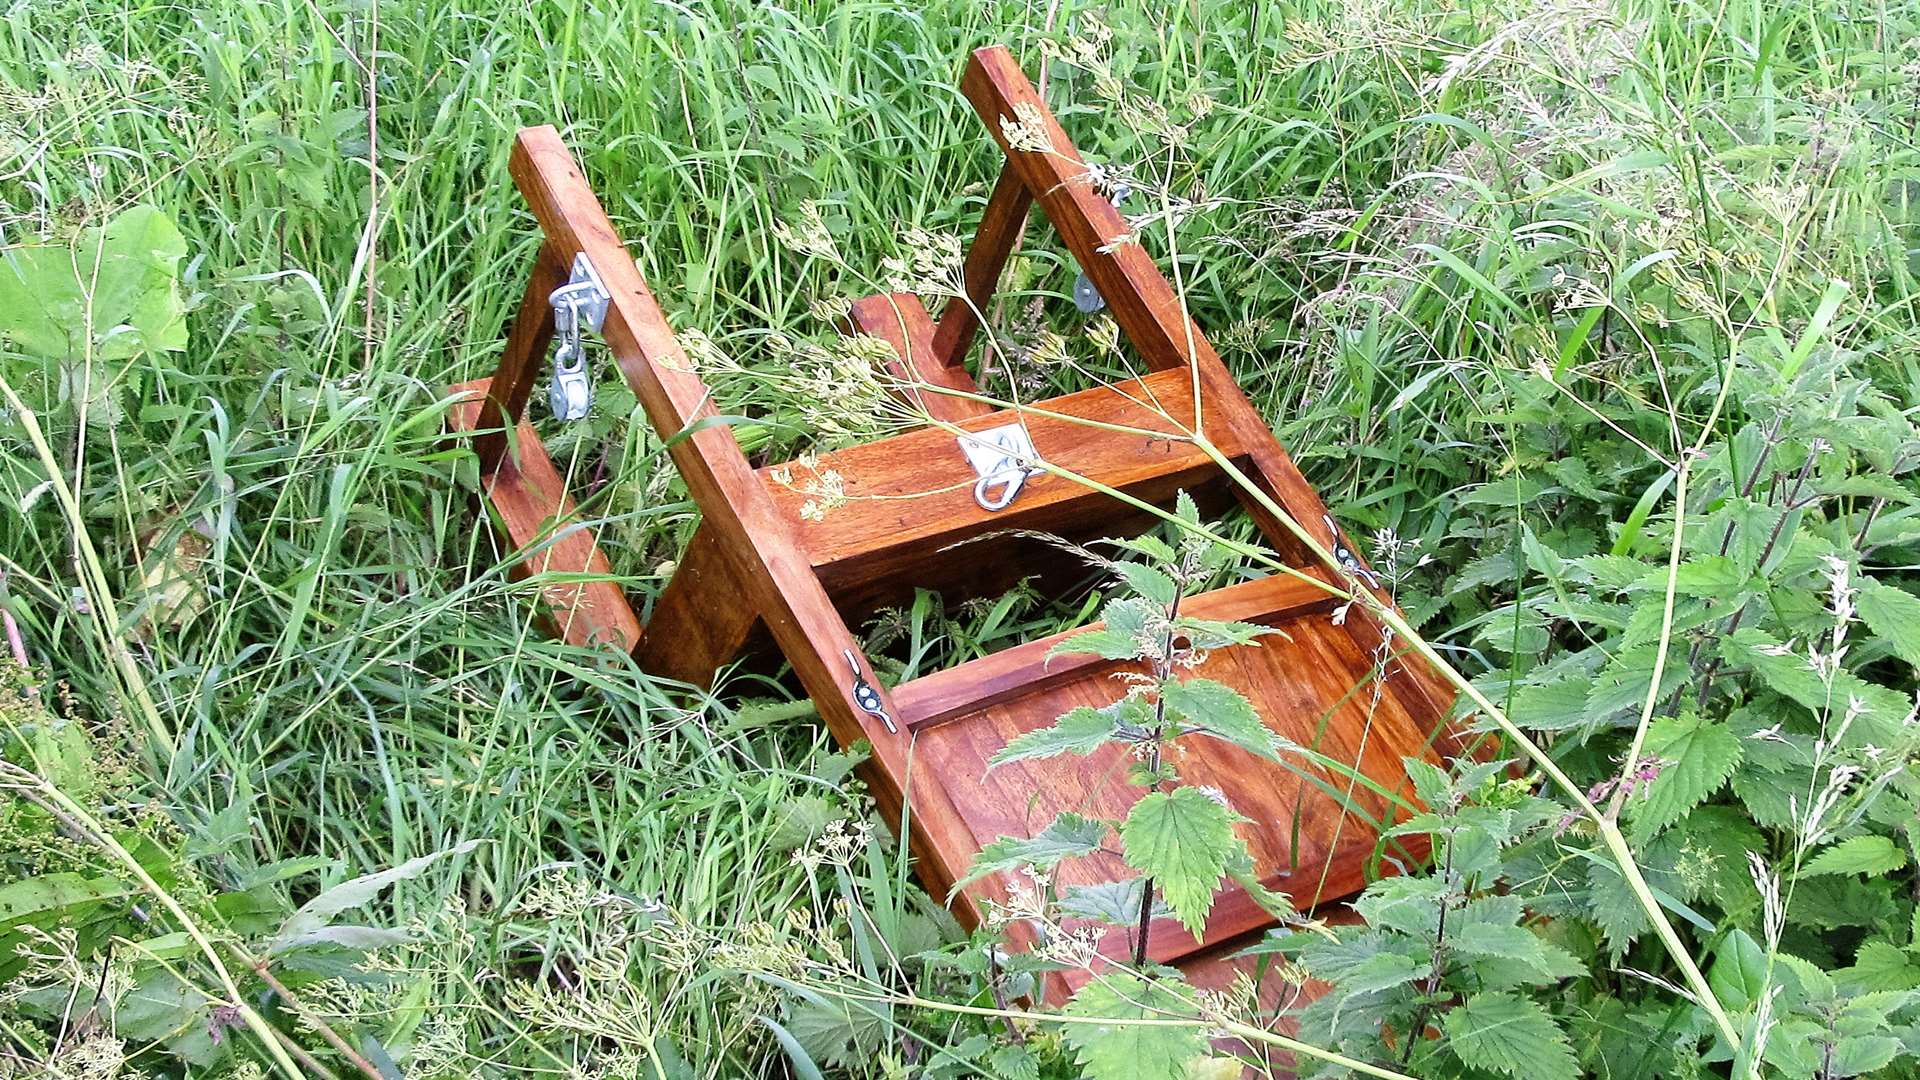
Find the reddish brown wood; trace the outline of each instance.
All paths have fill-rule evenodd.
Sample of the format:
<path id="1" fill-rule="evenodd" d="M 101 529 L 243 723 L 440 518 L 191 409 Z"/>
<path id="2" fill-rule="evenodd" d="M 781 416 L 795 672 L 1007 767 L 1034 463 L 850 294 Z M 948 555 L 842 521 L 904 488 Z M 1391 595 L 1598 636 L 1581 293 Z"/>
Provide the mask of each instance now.
<path id="1" fill-rule="evenodd" d="M 754 608 L 738 601 L 746 591 L 742 573 L 731 561 L 726 546 L 703 524 L 695 533 L 668 584 L 650 611 L 635 657 L 644 671 L 708 688 L 717 668 L 738 656 L 760 621 Z"/>
<path id="2" fill-rule="evenodd" d="M 996 292 L 999 278 L 1023 231 L 1033 197 L 1014 166 L 1010 162 L 1002 168 L 988 201 L 963 267 L 964 299 L 949 300 L 931 340 L 936 361 L 955 368 L 962 365 L 980 326 L 980 317 Z"/>
<path id="3" fill-rule="evenodd" d="M 482 474 L 482 497 L 499 531 L 516 553 L 508 568 L 517 580 L 540 574 L 562 579 L 542 585 L 543 616 L 559 638 L 578 646 L 605 645 L 628 651 L 642 638 L 639 624 L 590 528 L 581 520 L 559 474 L 532 426 L 522 421 L 517 434 L 518 464 Z M 486 379 L 453 386 L 456 401 L 449 411 L 450 425 L 457 431 L 476 432 L 488 403 L 493 401 Z"/>
<path id="4" fill-rule="evenodd" d="M 1063 810 L 1107 819 L 1121 819 L 1144 791 L 1125 782 L 1130 753 L 1114 744 L 1083 758 L 1070 756 L 989 767 L 990 759 L 1014 737 L 1047 725 L 1072 707 L 1108 705 L 1124 693 L 1118 673 L 1143 670 L 1135 664 L 1096 662 L 968 713 L 917 730 L 918 755 L 930 761 L 960 807 L 975 849 L 1003 835 L 1032 836 Z M 1290 895 L 1301 909 L 1358 891 L 1367 879 L 1378 830 L 1370 823 L 1399 816 L 1378 793 L 1295 754 L 1276 764 L 1214 739 L 1190 737 L 1177 744 L 1182 782 L 1216 788 L 1251 824 L 1240 827 L 1263 885 Z M 1352 694 L 1352 672 L 1364 668 L 1365 656 L 1345 634 L 1330 626 L 1328 613 L 1308 607 L 1305 614 L 1271 620 L 1288 634 L 1213 653 L 1193 673 L 1232 685 L 1258 704 L 1262 720 L 1280 736 L 1395 787 L 1403 785 L 1403 756 L 1428 757 L 1424 725 L 1389 694 L 1377 702 Z M 1209 944 L 1271 925 L 1271 918 L 1236 884 L 1219 891 L 1200 940 L 1171 920 L 1156 920 L 1151 932 L 1149 958 L 1172 963 Z M 1071 860 L 1053 871 L 1058 888 L 1136 876 L 1115 855 Z M 1127 932 L 1113 931 L 1102 943 L 1102 953 L 1119 960 L 1131 954 Z"/>
<path id="5" fill-rule="evenodd" d="M 889 373 L 904 384 L 902 394 L 936 420 L 955 422 L 995 411 L 989 403 L 954 394 L 978 395 L 978 386 L 962 367 L 945 364 L 933 344 L 933 325 L 921 300 L 911 293 L 888 293 L 864 297 L 852 304 L 849 320 L 857 331 L 884 339 L 900 359 L 888 365 Z"/>
<path id="6" fill-rule="evenodd" d="M 952 431 L 932 426 L 819 456 L 813 463 L 791 463 L 759 470 L 774 504 L 794 523 L 795 534 L 831 593 L 848 605 L 887 594 L 891 583 L 906 579 L 925 588 L 960 583 L 979 573 L 980 554 L 973 550 L 946 551 L 955 542 L 1020 528 L 1068 535 L 1108 523 L 1117 507 L 1111 496 L 1061 475 L 1030 480 L 1013 505 L 997 513 L 980 508 L 973 495 L 975 478 Z M 1023 421 L 1037 453 L 1061 470 L 1152 501 L 1167 500 L 1180 488 L 1196 487 L 1218 479 L 1212 462 L 1180 434 L 1194 415 L 1182 372 L 1166 372 L 1045 401 L 1025 409 L 994 412 L 957 423 L 970 432 Z M 1242 453 L 1237 442 L 1222 447 L 1230 456 Z"/>
<path id="7" fill-rule="evenodd" d="M 1055 644 L 1073 635 L 1104 624 L 1098 623 L 1042 638 L 902 684 L 893 693 L 907 723 L 916 728 L 929 727 L 1044 688 L 1055 683 L 1083 678 L 1087 670 L 1111 665 L 1086 653 L 1048 657 Z M 1273 575 L 1187 598 L 1181 607 L 1188 617 L 1213 620 L 1259 622 L 1270 625 L 1334 607 L 1334 598 L 1321 587 L 1284 575 Z"/>
<path id="8" fill-rule="evenodd" d="M 541 361 L 546 353 L 555 324 L 548 296 L 567 281 L 568 271 L 546 244 L 538 251 L 524 293 L 495 373 L 486 383 L 487 392 L 476 420 L 473 447 L 484 475 L 513 464 L 507 454 L 507 428 L 520 423 Z"/>

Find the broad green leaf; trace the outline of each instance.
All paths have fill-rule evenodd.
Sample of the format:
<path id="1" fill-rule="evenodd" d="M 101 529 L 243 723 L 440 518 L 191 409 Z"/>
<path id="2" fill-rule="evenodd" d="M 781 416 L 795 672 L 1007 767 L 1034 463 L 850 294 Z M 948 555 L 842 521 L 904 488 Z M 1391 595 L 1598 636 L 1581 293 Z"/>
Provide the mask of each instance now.
<path id="1" fill-rule="evenodd" d="M 19 247 L 0 255 L 0 338 L 8 338 L 19 351 L 52 360 L 79 358 L 95 347 L 101 359 L 124 359 L 148 352 L 181 350 L 187 345 L 186 326 L 178 285 L 178 264 L 186 255 L 185 241 L 166 213 L 143 204 L 123 211 L 102 227 L 85 231 L 75 244 Z"/>
<path id="2" fill-rule="evenodd" d="M 473 839 L 443 850 L 418 857 L 386 870 L 361 876 L 322 891 L 288 918 L 266 950 L 270 953 L 278 953 L 321 938 L 316 937 L 334 915 L 368 904 L 392 884 L 418 876 L 440 860 L 471 851 L 484 841 Z"/>
<path id="3" fill-rule="evenodd" d="M 1855 599 L 1857 611 L 1873 633 L 1908 664 L 1920 668 L 1920 598 L 1906 591 L 1873 578 L 1863 576 L 1856 579 L 1859 589 Z"/>
<path id="4" fill-rule="evenodd" d="M 1881 875 L 1902 869 L 1907 861 L 1905 853 L 1884 835 L 1866 834 L 1843 840 L 1824 849 L 1802 866 L 1798 876 L 1804 878 L 1826 875 L 1866 874 Z"/>
<path id="5" fill-rule="evenodd" d="M 1741 743 L 1724 722 L 1711 722 L 1690 714 L 1656 719 L 1649 727 L 1644 752 L 1662 762 L 1659 774 L 1631 804 L 1635 809 L 1635 826 L 1645 836 L 1663 830 L 1706 799 L 1729 778 L 1743 756 Z"/>
<path id="6" fill-rule="evenodd" d="M 1709 986 L 1720 1004 L 1728 1010 L 1739 1011 L 1758 1001 L 1766 991 L 1768 982 L 1768 963 L 1766 950 L 1744 930 L 1733 928 L 1719 944 L 1712 963 L 1707 973 Z"/>
<path id="7" fill-rule="evenodd" d="M 1012 740 L 990 760 L 990 768 L 1017 761 L 1053 757 L 1064 753 L 1089 754 L 1112 741 L 1139 741 L 1152 717 L 1150 710 L 1139 699 L 1131 697 L 1098 709 L 1082 706 L 1069 710 L 1052 725 L 1025 733 Z"/>
<path id="8" fill-rule="evenodd" d="M 1175 717 L 1205 734 L 1224 740 L 1269 760 L 1278 760 L 1282 742 L 1260 719 L 1250 701 L 1231 686 L 1207 678 L 1191 678 L 1186 680 L 1168 679 L 1160 685 L 1161 701 Z"/>
<path id="9" fill-rule="evenodd" d="M 1242 846 L 1232 827 L 1241 818 L 1198 787 L 1184 786 L 1169 792 L 1151 792 L 1135 803 L 1120 829 L 1127 863 L 1153 880 L 1183 926 L 1199 938 L 1216 890 L 1234 851 Z"/>
<path id="10" fill-rule="evenodd" d="M 954 885 L 958 888 L 989 874 L 1022 866 L 1052 867 L 1065 859 L 1087 855 L 1099 850 L 1107 837 L 1110 828 L 1107 822 L 1064 811 L 1039 833 L 1030 838 L 1003 836 L 984 846 L 976 857 L 967 875 Z"/>
<path id="11" fill-rule="evenodd" d="M 71 871 L 30 877 L 0 887 L 0 930 L 37 917 L 48 916 L 77 906 L 126 897 L 138 891 L 113 878 L 89 877 Z"/>
<path id="12" fill-rule="evenodd" d="M 1452 1052 L 1471 1068 L 1495 1071 L 1527 1080 L 1573 1080 L 1578 1074 L 1571 1045 L 1552 1017 L 1536 1001 L 1505 992 L 1475 994 L 1446 1014 L 1444 1025 Z"/>
<path id="13" fill-rule="evenodd" d="M 1064 1025 L 1062 1032 L 1089 1080 L 1186 1080 L 1192 1067 L 1207 1053 L 1208 1043 L 1200 1025 L 1187 1026 L 1130 1024 L 1126 1021 L 1195 1018 L 1198 1014 L 1194 1007 L 1173 990 L 1127 973 L 1109 972 L 1095 978 L 1082 988 L 1065 1010 L 1071 1016 L 1109 1021 L 1104 1023 L 1073 1023 Z"/>
<path id="14" fill-rule="evenodd" d="M 1904 1048 L 1899 1039 L 1886 1035 L 1854 1035 L 1841 1038 L 1835 1042 L 1826 1075 L 1835 1078 L 1845 1078 L 1864 1075 L 1878 1071 L 1891 1064 Z"/>
<path id="15" fill-rule="evenodd" d="M 1380 952 L 1366 958 L 1345 972 L 1337 983 L 1337 989 L 1343 995 L 1353 995 L 1389 989 L 1427 978 L 1432 972 L 1431 962 L 1398 952 Z"/>
<path id="16" fill-rule="evenodd" d="M 1673 586 L 1677 594 L 1715 599 L 1731 599 L 1737 596 L 1750 580 L 1731 557 L 1706 554 L 1684 562 L 1673 572 Z M 1642 591 L 1663 594 L 1667 589 L 1669 576 L 1667 567 L 1658 567 L 1647 573 L 1636 585 Z"/>
<path id="17" fill-rule="evenodd" d="M 1257 623 L 1195 619 L 1182 617 L 1175 624 L 1178 631 L 1188 639 L 1194 650 L 1209 651 L 1233 645 L 1250 644 L 1263 636 L 1277 634 L 1284 638 L 1290 636 L 1284 631 Z"/>

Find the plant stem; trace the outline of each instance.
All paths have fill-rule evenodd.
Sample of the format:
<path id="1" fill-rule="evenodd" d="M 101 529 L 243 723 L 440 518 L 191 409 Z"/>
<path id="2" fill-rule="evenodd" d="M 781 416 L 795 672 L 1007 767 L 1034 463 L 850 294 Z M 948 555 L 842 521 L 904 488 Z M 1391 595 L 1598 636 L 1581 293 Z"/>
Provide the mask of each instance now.
<path id="1" fill-rule="evenodd" d="M 1167 625 L 1159 656 L 1154 663 L 1155 682 L 1158 687 L 1171 675 L 1174 644 L 1178 637 L 1175 627 L 1186 584 L 1182 566 L 1174 568 L 1175 590 L 1166 613 Z M 1145 879 L 1138 917 L 1133 964 L 1137 969 L 1147 964 L 1154 888 L 1154 878 Z M 1156 692 L 1155 717 L 1149 763 L 1149 768 L 1155 778 L 1149 790 L 1159 790 L 1158 773 L 1162 762 L 1161 743 L 1165 729 L 1165 699 Z"/>

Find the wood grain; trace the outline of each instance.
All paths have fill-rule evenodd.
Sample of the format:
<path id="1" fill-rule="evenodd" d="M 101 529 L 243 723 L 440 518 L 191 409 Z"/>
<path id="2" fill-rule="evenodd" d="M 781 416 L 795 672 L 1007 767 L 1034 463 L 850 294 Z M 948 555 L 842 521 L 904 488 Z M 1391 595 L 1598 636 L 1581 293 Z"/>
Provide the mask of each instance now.
<path id="1" fill-rule="evenodd" d="M 542 585 L 543 618 L 561 639 L 578 646 L 606 645 L 629 651 L 641 638 L 640 625 L 617 582 L 611 580 L 614 571 L 564 487 L 564 483 L 532 425 L 522 421 L 516 433 L 517 460 L 505 457 L 503 467 L 482 474 L 481 496 L 496 527 L 515 554 L 508 568 L 515 580 L 541 574 L 600 579 L 554 581 Z M 491 397 L 487 378 L 450 387 L 450 394 L 458 398 L 448 411 L 449 425 L 457 431 L 474 432 Z"/>
<path id="2" fill-rule="evenodd" d="M 856 673 L 876 688 L 883 710 L 898 712 L 829 597 L 796 535 L 794 517 L 782 510 L 746 458 L 728 425 L 700 423 L 716 414 L 709 389 L 699 380 L 627 250 L 556 131 L 547 125 L 520 131 L 510 163 L 515 180 L 556 254 L 569 261 L 576 252 L 586 252 L 612 296 L 602 336 L 656 431 L 669 442 L 669 453 L 719 545 L 740 572 L 741 595 L 728 600 L 758 613 L 837 741 L 845 746 L 867 739 L 873 750 L 865 770 L 884 818 L 903 823 L 910 804 L 913 846 L 923 878 L 942 894 L 967 855 L 965 826 L 939 778 L 909 759 L 907 739 L 852 703 L 851 687 Z"/>
<path id="3" fill-rule="evenodd" d="M 921 299 L 911 293 L 887 293 L 864 297 L 852 303 L 849 320 L 856 331 L 885 339 L 899 359 L 888 365 L 889 373 L 905 384 L 902 394 L 936 420 L 955 422 L 995 411 L 992 405 L 982 401 L 940 392 L 945 390 L 968 394 L 979 394 L 975 382 L 962 367 L 943 362 L 933 343 L 933 325 Z"/>
<path id="4" fill-rule="evenodd" d="M 760 622 L 754 607 L 738 602 L 745 590 L 742 571 L 733 563 L 726 547 L 704 523 L 697 529 L 668 584 L 650 610 L 635 657 L 644 671 L 705 687 L 710 687 L 716 670 L 739 654 Z"/>
<path id="5" fill-rule="evenodd" d="M 1111 528 L 1114 513 L 1125 508 L 1106 493 L 1057 475 L 1030 480 L 1012 505 L 998 512 L 982 509 L 973 497 L 975 477 L 951 430 L 928 427 L 819 456 L 815 461 L 762 468 L 759 475 L 773 503 L 794 522 L 795 535 L 834 598 L 850 609 L 864 608 L 903 585 L 956 590 L 952 600 L 975 594 L 967 579 L 979 576 L 983 552 L 951 545 L 1010 530 L 1034 530 L 1067 535 Z M 1002 410 L 958 422 L 959 429 L 977 431 L 1023 421 L 1037 453 L 1059 468 L 1157 504 L 1169 500 L 1177 490 L 1220 482 L 1211 459 L 1179 435 L 1195 414 L 1184 375 L 1169 371 L 1044 401 L 1024 410 Z M 1039 558 L 1047 544 L 1030 538 L 1017 548 L 1021 556 Z M 1121 425 L 1144 435 L 1101 429 L 1088 424 Z M 1242 448 L 1229 441 L 1222 450 L 1236 457 Z M 1004 548 L 995 557 L 1012 557 Z"/>
<path id="6" fill-rule="evenodd" d="M 934 356 L 942 364 L 957 367 L 963 363 L 980 327 L 980 314 L 986 311 L 997 289 L 999 279 L 1022 234 L 1033 199 L 1017 169 L 1010 162 L 1002 167 L 966 256 L 962 272 L 965 300 L 954 298 L 947 303 L 932 338 Z"/>

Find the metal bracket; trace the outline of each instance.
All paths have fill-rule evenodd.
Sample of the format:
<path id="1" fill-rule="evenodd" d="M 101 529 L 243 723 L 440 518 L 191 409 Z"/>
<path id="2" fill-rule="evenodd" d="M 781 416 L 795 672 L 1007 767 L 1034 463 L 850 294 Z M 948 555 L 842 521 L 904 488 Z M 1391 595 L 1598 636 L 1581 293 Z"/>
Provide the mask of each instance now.
<path id="1" fill-rule="evenodd" d="M 1097 313 L 1106 307 L 1106 301 L 1089 276 L 1083 270 L 1076 278 L 1072 287 L 1072 297 L 1077 308 L 1082 314 L 1091 315 Z M 1116 209 L 1130 197 L 1132 189 L 1129 185 L 1122 183 L 1113 188 L 1111 202 Z"/>
<path id="2" fill-rule="evenodd" d="M 568 283 L 553 291 L 548 297 L 554 313 L 555 331 L 559 343 L 554 355 L 552 381 L 549 388 L 549 404 L 555 416 L 563 421 L 578 421 L 590 414 L 593 398 L 593 383 L 586 364 L 583 331 L 600 333 L 612 298 L 586 254 L 580 251 L 573 261 Z"/>
<path id="3" fill-rule="evenodd" d="M 978 478 L 974 488 L 974 496 L 978 505 L 989 511 L 1003 510 L 1014 501 L 1028 479 L 1042 475 L 1047 471 L 1037 465 L 1042 460 L 1033 446 L 1027 429 L 1021 423 L 1012 423 L 982 431 L 963 434 L 956 441 Z"/>

